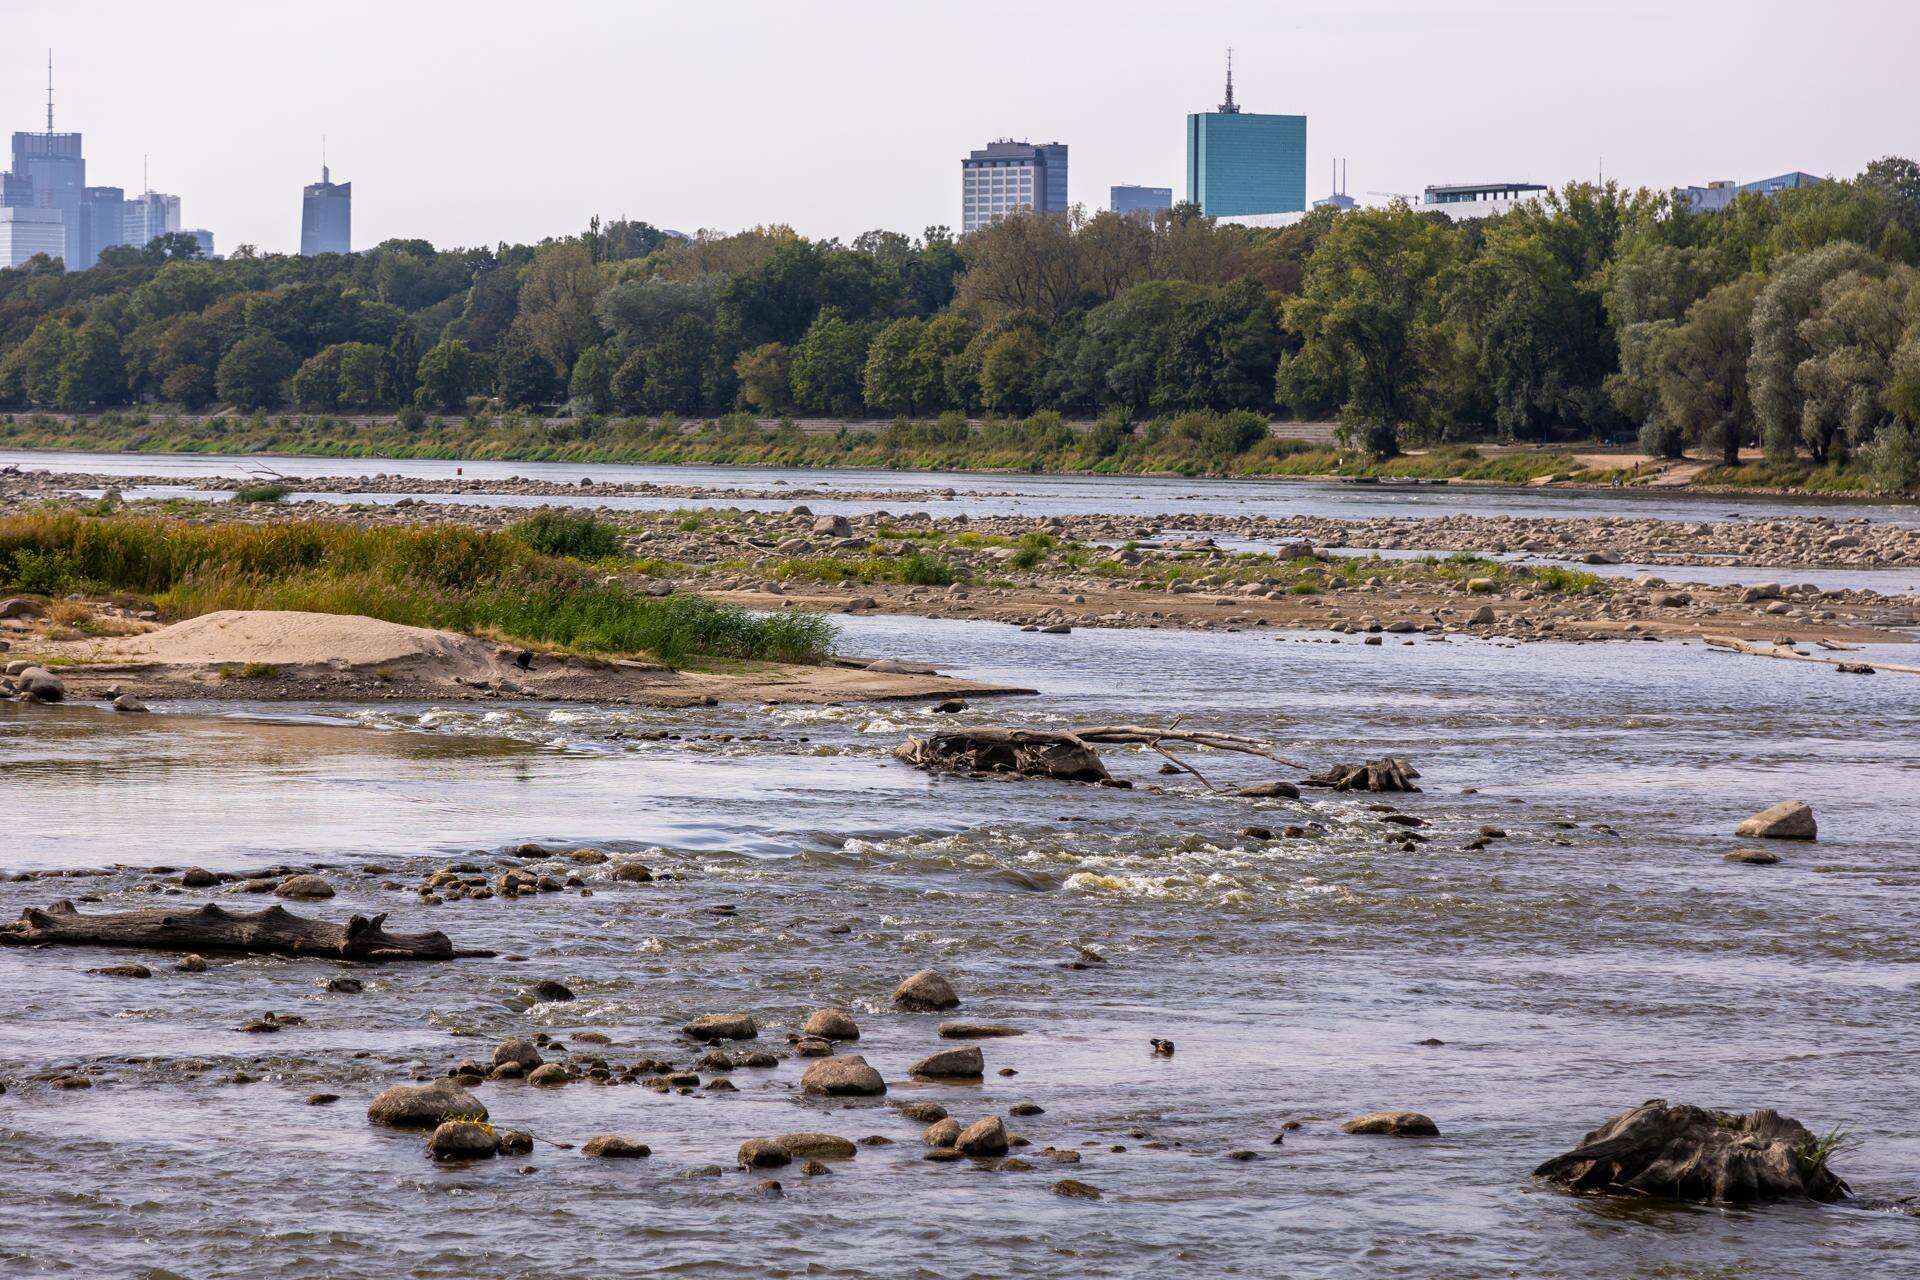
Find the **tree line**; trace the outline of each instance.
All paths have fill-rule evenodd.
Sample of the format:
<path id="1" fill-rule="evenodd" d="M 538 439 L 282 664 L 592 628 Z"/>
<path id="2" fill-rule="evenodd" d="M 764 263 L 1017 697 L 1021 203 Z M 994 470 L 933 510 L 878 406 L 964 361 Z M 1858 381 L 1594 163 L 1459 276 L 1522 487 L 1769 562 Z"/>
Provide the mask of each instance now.
<path id="1" fill-rule="evenodd" d="M 144 404 L 326 413 L 482 414 L 498 406 L 569 415 L 928 417 L 944 413 L 1100 417 L 1110 431 L 1195 410 L 1339 419 L 1350 443 L 1385 457 L 1414 442 L 1636 437 L 1650 455 L 1700 450 L 1729 462 L 1756 443 L 1773 459 L 1841 463 L 1865 452 L 1920 472 L 1920 167 L 1888 157 L 1854 178 L 1737 199 L 1724 212 L 1692 213 L 1674 196 L 1579 182 L 1497 217 L 1457 223 L 1418 207 L 1313 212 L 1289 228 L 1253 229 L 1211 221 L 1187 205 L 1149 219 L 1108 213 L 1016 216 L 971 234 L 869 232 L 849 242 L 811 240 L 779 226 L 684 237 L 625 220 L 536 244 L 441 250 L 422 240 L 390 240 L 364 253 L 308 258 L 240 252 L 205 262 L 185 236 L 108 251 L 97 268 L 68 274 L 44 258 L 0 274 L 0 408 L 85 410 Z"/>

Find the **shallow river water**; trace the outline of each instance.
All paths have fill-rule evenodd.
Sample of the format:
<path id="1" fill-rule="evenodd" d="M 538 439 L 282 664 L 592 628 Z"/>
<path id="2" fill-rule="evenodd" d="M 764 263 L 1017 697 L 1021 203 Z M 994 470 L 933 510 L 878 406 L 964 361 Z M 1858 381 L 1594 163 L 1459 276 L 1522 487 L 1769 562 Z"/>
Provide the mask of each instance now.
<path id="1" fill-rule="evenodd" d="M 1037 686 L 1040 697 L 976 704 L 967 717 L 1036 726 L 1172 718 L 1271 738 L 1308 766 L 1395 752 L 1423 771 L 1423 794 L 1385 798 L 1429 822 L 1410 852 L 1365 798 L 1309 792 L 1303 802 L 1217 799 L 1142 752 L 1107 752 L 1138 790 L 928 778 L 889 758 L 903 734 L 948 720 L 918 707 L 613 709 L 506 706 L 169 706 L 150 718 L 0 704 L 0 862 L 7 870 L 124 866 L 107 877 L 0 882 L 0 917 L 68 893 L 123 907 L 156 903 L 157 867 L 325 863 L 341 894 L 318 912 L 392 911 L 391 923 L 526 957 L 366 969 L 363 995 L 324 994 L 328 961 L 244 960 L 185 975 L 153 955 L 1 948 L 1 1275 L 234 1277 L 859 1276 L 1901 1277 L 1920 1269 L 1920 1218 L 1860 1207 L 1676 1208 L 1573 1199 L 1530 1182 L 1529 1170 L 1617 1111 L 1651 1097 L 1784 1113 L 1858 1138 L 1834 1163 L 1864 1198 L 1920 1195 L 1911 1061 L 1920 1037 L 1920 872 L 1912 857 L 1920 683 L 1748 659 L 1685 644 L 1334 643 L 1327 636 L 1086 630 L 1049 637 L 985 623 L 847 618 L 844 649 L 948 662 L 964 674 Z M 369 1127 L 363 1107 L 382 1086 L 440 1072 L 527 1028 L 609 1034 L 608 1059 L 694 1057 L 673 1028 L 705 1011 L 752 1011 L 769 1046 L 825 1002 L 854 1010 L 864 1053 L 893 1086 L 886 1102 L 818 1104 L 797 1094 L 798 1064 L 732 1073 L 740 1092 L 679 1097 L 633 1087 L 483 1085 L 494 1121 L 567 1142 L 615 1131 L 650 1143 L 651 1159 L 609 1163 L 553 1147 L 460 1168 L 429 1162 L 419 1136 Z M 529 841 L 624 850 L 674 879 L 632 885 L 580 867 L 592 892 L 421 906 L 411 888 L 431 868 Z M 984 1085 L 913 1084 L 906 1065 L 937 1047 L 936 1016 L 892 1012 L 887 992 L 923 966 L 953 978 L 967 1017 L 1015 1022 L 1027 1035 L 987 1042 Z M 1031 1173 L 922 1162 L 918 1130 L 886 1103 L 927 1098 L 966 1120 L 1028 1101 Z M 805 1129 L 893 1138 L 765 1200 L 731 1161 L 742 1139 Z M 1736 820 L 1787 795 L 1813 803 L 1823 835 L 1770 868 L 1724 863 Z M 1441 1138 L 1348 1137 L 1337 1124 L 1365 1110 L 1406 1107 L 1434 1117 Z M 1191 755 L 1214 782 L 1273 776 L 1263 761 Z M 268 1008 L 310 1021 L 270 1037 L 235 1030 Z M 89 1071 L 96 1088 L 56 1093 L 35 1082 L 57 1068 Z M 1320 823 L 1308 838 L 1255 841 L 1242 828 Z M 524 988 L 561 978 L 580 999 L 534 1005 Z M 154 964 L 146 982 L 86 973 L 124 959 Z M 1098 1203 L 1050 1194 L 1062 1175 L 1100 1187 Z M 1071 1167 L 1035 1155 L 1047 1145 L 1083 1153 Z M 1508 833 L 1479 851 L 1463 846 L 1489 824 Z M 1065 969 L 1084 945 L 1110 963 Z"/>

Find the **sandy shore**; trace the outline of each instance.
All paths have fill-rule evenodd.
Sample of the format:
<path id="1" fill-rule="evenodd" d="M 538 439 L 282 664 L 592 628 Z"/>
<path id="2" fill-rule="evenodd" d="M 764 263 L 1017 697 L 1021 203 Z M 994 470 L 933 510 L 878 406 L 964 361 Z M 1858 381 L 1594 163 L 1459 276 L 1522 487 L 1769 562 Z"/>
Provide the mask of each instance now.
<path id="1" fill-rule="evenodd" d="M 541 700 L 672 707 L 730 702 L 809 704 L 1008 695 L 1032 690 L 954 679 L 923 665 L 882 659 L 877 669 L 852 658 L 825 665 L 732 662 L 703 670 L 676 670 L 645 662 L 533 651 L 470 636 L 352 616 L 282 611 L 220 611 L 167 626 L 115 618 L 127 634 L 102 638 L 57 639 L 61 631 L 35 619 L 10 619 L 7 632 L 15 663 L 39 658 L 55 665 L 71 697 L 110 699 L 124 692 L 143 699 L 207 698 L 276 701 Z"/>

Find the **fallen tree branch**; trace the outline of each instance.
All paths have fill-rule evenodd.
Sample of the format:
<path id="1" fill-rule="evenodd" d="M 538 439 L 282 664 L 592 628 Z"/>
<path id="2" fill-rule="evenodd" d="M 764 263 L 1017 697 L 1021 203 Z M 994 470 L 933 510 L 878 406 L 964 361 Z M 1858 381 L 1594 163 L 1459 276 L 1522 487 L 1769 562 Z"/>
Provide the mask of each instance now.
<path id="1" fill-rule="evenodd" d="M 1121 745 L 1132 744 L 1157 748 L 1161 742 L 1172 740 L 1212 749 L 1256 755 L 1296 768 L 1306 766 L 1277 754 L 1272 744 L 1262 740 L 1214 731 L 1179 729 L 1177 718 L 1174 726 L 1164 727 L 1129 725 L 1093 726 L 1071 730 L 1072 735 L 1085 742 Z"/>
<path id="2" fill-rule="evenodd" d="M 234 913 L 212 903 L 187 911 L 162 908 L 82 915 L 71 901 L 62 899 L 46 909 L 26 908 L 16 922 L 0 927 L 0 945 L 110 946 L 178 951 L 302 955 L 370 961 L 439 960 L 493 956 L 493 951 L 456 949 L 443 932 L 389 933 L 382 927 L 386 916 L 351 916 L 344 925 L 298 916 L 277 905 L 255 913 Z"/>
<path id="3" fill-rule="evenodd" d="M 1755 656 L 1832 666 L 1851 673 L 1870 673 L 1875 670 L 1920 675 L 1920 666 L 1876 661 L 1869 663 L 1832 658 L 1799 652 L 1788 646 L 1778 644 L 1764 645 L 1727 636 L 1706 635 L 1701 638 L 1710 647 Z M 1817 642 L 1828 648 L 1826 642 Z"/>

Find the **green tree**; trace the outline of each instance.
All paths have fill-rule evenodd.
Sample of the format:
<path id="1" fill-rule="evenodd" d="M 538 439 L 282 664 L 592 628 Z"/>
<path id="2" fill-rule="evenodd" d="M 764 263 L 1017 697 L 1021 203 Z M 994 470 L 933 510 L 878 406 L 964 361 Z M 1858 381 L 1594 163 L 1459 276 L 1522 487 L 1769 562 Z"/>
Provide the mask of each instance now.
<path id="1" fill-rule="evenodd" d="M 570 241 L 544 245 L 537 253 L 520 287 L 514 328 L 561 378 L 567 375 L 580 352 L 598 340 L 593 308 L 605 284 L 588 246 Z"/>
<path id="2" fill-rule="evenodd" d="M 927 405 L 921 394 L 927 381 L 919 376 L 920 348 L 925 336 L 925 324 L 916 317 L 902 317 L 881 328 L 870 344 L 863 377 L 863 394 L 866 405 L 872 410 L 914 415 Z"/>
<path id="3" fill-rule="evenodd" d="M 506 404 L 519 407 L 531 407 L 551 404 L 559 396 L 562 385 L 558 371 L 545 355 L 531 345 L 510 340 L 498 355 L 495 377 L 495 392 Z"/>
<path id="4" fill-rule="evenodd" d="M 385 362 L 382 349 L 366 343 L 341 343 L 328 346 L 301 364 L 290 380 L 289 389 L 293 400 L 300 408 L 311 411 L 365 411 L 376 403 Z"/>
<path id="5" fill-rule="evenodd" d="M 1428 427 L 1433 414 L 1434 390 L 1431 375 L 1439 344 L 1440 297 L 1456 254 L 1452 233 L 1401 203 L 1385 209 L 1352 211 L 1335 222 L 1308 263 L 1301 294 L 1287 303 L 1286 323 L 1303 344 L 1292 358 L 1320 364 L 1344 386 L 1343 423 L 1349 438 L 1377 457 L 1394 456 L 1403 431 Z"/>
<path id="6" fill-rule="evenodd" d="M 50 316 L 39 323 L 18 350 L 16 357 L 23 389 L 31 403 L 50 406 L 59 403 L 61 376 L 73 343 L 73 332 L 60 320 Z"/>
<path id="7" fill-rule="evenodd" d="M 284 385 L 297 366 L 297 358 L 290 346 L 267 334 L 257 333 L 241 339 L 224 355 L 217 366 L 215 382 L 218 397 L 244 410 L 275 407 L 284 400 Z"/>
<path id="8" fill-rule="evenodd" d="M 63 408 L 77 409 L 122 403 L 126 398 L 126 375 L 119 336 L 112 326 L 97 320 L 91 320 L 80 327 L 69 344 L 61 364 L 58 383 L 58 400 Z"/>
<path id="9" fill-rule="evenodd" d="M 1660 344 L 1658 380 L 1662 414 L 1696 446 L 1719 453 L 1725 466 L 1737 465 L 1740 447 L 1754 437 L 1755 420 L 1749 395 L 1749 354 L 1752 348 L 1750 321 L 1765 278 L 1754 272 L 1720 286 L 1689 309 L 1686 319 L 1672 330 Z"/>
<path id="10" fill-rule="evenodd" d="M 436 408 L 446 412 L 457 412 L 464 409 L 467 396 L 474 392 L 477 382 L 474 356 L 465 343 L 457 340 L 445 340 L 431 348 L 422 356 L 416 371 L 416 398 L 425 407 Z"/>
<path id="11" fill-rule="evenodd" d="M 793 394 L 800 408 L 831 416 L 851 416 L 860 410 L 871 327 L 850 321 L 833 312 L 823 312 L 807 329 L 793 353 L 790 378 Z"/>
<path id="12" fill-rule="evenodd" d="M 619 365 L 603 343 L 588 348 L 580 354 L 575 363 L 569 385 L 569 393 L 572 399 L 579 402 L 591 413 L 606 413 L 613 407 L 612 380 Z"/>
<path id="13" fill-rule="evenodd" d="M 764 414 L 784 413 L 792 405 L 791 378 L 791 353 L 786 344 L 769 341 L 740 354 L 736 359 L 734 368 L 739 381 L 741 400 L 748 408 Z"/>
<path id="14" fill-rule="evenodd" d="M 983 404 L 999 413 L 1022 414 L 1032 411 L 1038 398 L 1046 349 L 1037 332 L 1026 325 L 1018 325 L 999 334 L 985 347 L 980 368 L 980 390 Z"/>
<path id="15" fill-rule="evenodd" d="M 1777 460 L 1791 460 L 1801 446 L 1808 448 L 1815 462 L 1825 462 L 1830 437 L 1821 429 L 1803 437 L 1805 397 L 1796 379 L 1796 370 L 1813 353 L 1801 331 L 1803 323 L 1816 311 L 1827 283 L 1848 272 L 1881 273 L 1885 265 L 1859 245 L 1842 241 L 1782 261 L 1755 300 L 1752 322 L 1751 399 L 1768 455 Z"/>
<path id="16" fill-rule="evenodd" d="M 1841 456 L 1869 445 L 1893 414 L 1887 398 L 1893 378 L 1893 362 L 1911 318 L 1908 305 L 1920 302 L 1919 272 L 1901 265 L 1885 276 L 1849 271 L 1824 285 L 1817 310 L 1800 325 L 1800 336 L 1809 354 L 1795 369 L 1794 380 L 1802 399 L 1801 439 L 1819 456 Z"/>

